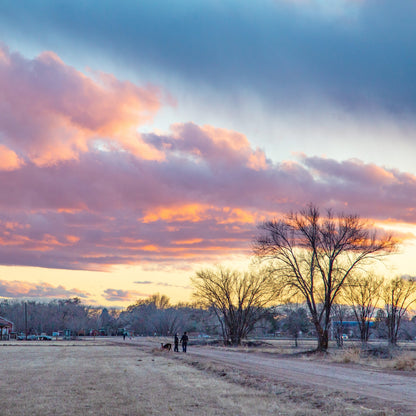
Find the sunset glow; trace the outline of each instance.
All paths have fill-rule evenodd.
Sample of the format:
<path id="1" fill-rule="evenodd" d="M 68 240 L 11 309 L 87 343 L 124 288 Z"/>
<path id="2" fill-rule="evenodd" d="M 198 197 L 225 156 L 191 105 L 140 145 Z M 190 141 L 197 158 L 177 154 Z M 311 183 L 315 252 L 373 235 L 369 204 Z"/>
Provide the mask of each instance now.
<path id="1" fill-rule="evenodd" d="M 183 4 L 157 12 L 153 2 L 109 2 L 107 14 L 97 11 L 93 1 L 84 6 L 84 21 L 75 21 L 78 3 L 68 4 L 68 16 L 50 1 L 34 3 L 30 6 L 10 1 L 0 18 L 0 297 L 47 299 L 76 296 L 95 305 L 125 306 L 159 291 L 178 301 L 190 301 L 189 277 L 199 268 L 228 262 L 245 268 L 252 252 L 250 247 L 260 222 L 306 206 L 309 202 L 340 212 L 359 214 L 378 228 L 394 232 L 402 242 L 400 253 L 388 259 L 386 273 L 416 275 L 416 168 L 415 161 L 416 115 L 416 93 L 414 89 L 414 51 L 409 49 L 409 39 L 416 37 L 414 4 L 409 0 L 394 8 L 388 1 L 349 2 L 338 0 L 329 8 L 316 1 L 288 1 L 232 2 L 216 9 L 210 2 L 195 2 L 195 13 L 202 21 L 197 26 Z M 202 27 L 214 27 L 218 35 L 212 36 Z"/>

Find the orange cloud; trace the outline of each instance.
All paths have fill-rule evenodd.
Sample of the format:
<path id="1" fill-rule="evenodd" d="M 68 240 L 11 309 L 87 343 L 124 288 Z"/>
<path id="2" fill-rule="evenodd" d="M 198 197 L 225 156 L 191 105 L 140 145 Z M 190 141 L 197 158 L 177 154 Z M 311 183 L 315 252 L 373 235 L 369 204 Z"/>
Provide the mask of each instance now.
<path id="1" fill-rule="evenodd" d="M 165 207 L 153 208 L 150 212 L 146 213 L 141 222 L 146 223 L 155 222 L 160 220 L 172 222 L 185 221 L 194 222 L 198 222 L 202 220 L 207 217 L 206 213 L 210 207 L 206 205 L 198 204 L 187 204 L 179 206 L 171 207 Z"/>
<path id="2" fill-rule="evenodd" d="M 158 221 L 177 222 L 198 222 L 210 219 L 214 219 L 219 224 L 243 223 L 254 224 L 258 219 L 257 215 L 245 210 L 238 208 L 224 207 L 224 208 L 201 204 L 187 204 L 183 205 L 170 207 L 161 207 L 152 209 L 151 212 L 146 213 L 141 221 L 144 223 L 149 223 Z"/>
<path id="3" fill-rule="evenodd" d="M 69 243 L 74 244 L 80 241 L 80 238 L 76 236 L 71 235 L 67 235 L 66 238 Z"/>
<path id="4" fill-rule="evenodd" d="M 26 235 L 20 234 L 28 227 L 26 226 L 14 223 L 5 223 L 5 229 L 0 236 L 0 245 L 11 247 L 12 246 L 18 247 L 25 250 L 45 252 L 46 251 L 50 251 L 60 247 L 67 247 L 80 241 L 79 237 L 71 235 L 64 236 L 61 242 L 57 236 L 49 234 L 42 235 L 41 238 L 34 238 Z"/>
<path id="5" fill-rule="evenodd" d="M 182 245 L 191 245 L 199 243 L 203 241 L 203 239 L 199 238 L 193 238 L 195 239 L 183 240 L 178 240 L 173 242 L 173 244 Z"/>
<path id="6" fill-rule="evenodd" d="M 145 245 L 147 246 L 143 246 L 140 248 L 144 251 L 157 252 L 161 250 L 155 245 Z"/>
<path id="7" fill-rule="evenodd" d="M 7 171 L 11 171 L 20 168 L 24 163 L 24 161 L 18 157 L 16 153 L 12 150 L 1 144 L 0 145 L 0 170 Z"/>
<path id="8" fill-rule="evenodd" d="M 254 224 L 258 219 L 255 214 L 245 210 L 238 208 L 234 208 L 226 207 L 221 209 L 221 213 L 225 214 L 225 218 L 217 218 L 219 224 L 228 224 L 239 223 Z"/>

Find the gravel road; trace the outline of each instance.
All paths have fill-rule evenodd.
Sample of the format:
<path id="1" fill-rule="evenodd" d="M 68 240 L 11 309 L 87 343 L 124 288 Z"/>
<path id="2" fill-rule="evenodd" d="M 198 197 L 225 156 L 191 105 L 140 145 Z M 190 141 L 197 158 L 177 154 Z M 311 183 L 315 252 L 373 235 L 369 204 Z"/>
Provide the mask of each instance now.
<path id="1" fill-rule="evenodd" d="M 285 381 L 294 384 L 330 389 L 337 391 L 354 393 L 359 395 L 403 404 L 416 409 L 416 379 L 415 375 L 391 373 L 374 370 L 369 370 L 341 365 L 323 363 L 298 359 L 272 357 L 264 354 L 224 351 L 218 348 L 197 347 L 189 351 L 192 355 L 215 362 L 230 365 L 256 375 L 279 381 Z"/>

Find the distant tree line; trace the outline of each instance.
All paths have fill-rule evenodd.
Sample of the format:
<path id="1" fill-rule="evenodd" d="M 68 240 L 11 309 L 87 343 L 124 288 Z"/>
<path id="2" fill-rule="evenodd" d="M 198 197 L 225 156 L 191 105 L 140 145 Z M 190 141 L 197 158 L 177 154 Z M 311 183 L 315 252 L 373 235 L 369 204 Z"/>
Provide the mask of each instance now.
<path id="1" fill-rule="evenodd" d="M 316 337 L 316 330 L 305 303 L 257 304 L 252 293 L 247 300 L 247 293 L 257 286 L 247 281 L 254 278 L 225 269 L 218 268 L 199 273 L 197 280 L 208 275 L 210 283 L 214 279 L 220 279 L 215 283 L 223 286 L 217 299 L 211 299 L 214 303 L 172 304 L 166 295 L 155 294 L 145 299 L 141 299 L 123 310 L 90 306 L 83 304 L 79 298 L 63 299 L 47 302 L 0 300 L 0 314 L 13 322 L 17 333 L 35 334 L 45 333 L 51 335 L 56 332 L 68 329 L 75 335 L 120 335 L 127 333 L 142 336 L 171 336 L 176 332 L 186 331 L 195 334 L 217 338 L 225 344 L 238 345 L 247 337 L 291 337 L 297 347 L 299 338 Z M 360 340 L 365 343 L 372 338 L 385 340 L 394 346 L 400 340 L 416 340 L 416 316 L 412 316 L 409 308 L 414 304 L 416 285 L 413 280 L 405 277 L 386 280 L 370 275 L 362 278 L 354 277 L 341 294 L 338 300 L 345 303 L 335 303 L 332 309 L 332 331 L 330 335 L 342 346 L 344 336 Z M 202 294 L 195 290 L 195 298 Z M 262 302 L 271 298 L 262 296 Z M 25 318 L 25 303 L 27 311 L 27 322 Z M 357 323 L 351 326 L 351 322 Z"/>
<path id="2" fill-rule="evenodd" d="M 68 299 L 58 299 L 47 302 L 15 300 L 9 300 L 5 299 L 0 302 L 0 315 L 5 317 L 14 323 L 14 330 L 18 333 L 39 334 L 44 333 L 49 334 L 60 331 L 69 330 L 75 334 L 79 335 L 83 335 L 93 330 L 97 331 L 101 328 L 104 333 L 112 333 L 116 331 L 117 311 L 94 307 L 83 304 L 79 298 L 76 297 Z"/>
<path id="3" fill-rule="evenodd" d="M 166 295 L 154 294 L 148 298 L 139 300 L 125 309 L 121 309 L 91 306 L 83 304 L 79 298 L 53 300 L 48 302 L 13 300 L 4 299 L 0 301 L 0 315 L 6 318 L 14 323 L 14 330 L 18 333 L 38 334 L 45 333 L 49 335 L 55 332 L 69 330 L 75 335 L 121 335 L 126 332 L 131 334 L 147 336 L 171 336 L 176 332 L 182 331 L 216 334 L 219 325 L 207 310 L 187 304 L 172 305 Z M 25 316 L 25 308 L 27 312 Z"/>

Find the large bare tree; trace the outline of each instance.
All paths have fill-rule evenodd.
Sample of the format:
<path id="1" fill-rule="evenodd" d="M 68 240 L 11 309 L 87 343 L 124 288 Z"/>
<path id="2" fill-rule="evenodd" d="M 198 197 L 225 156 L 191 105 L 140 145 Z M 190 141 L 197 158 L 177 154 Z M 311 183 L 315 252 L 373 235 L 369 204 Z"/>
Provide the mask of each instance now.
<path id="1" fill-rule="evenodd" d="M 392 251 L 396 245 L 394 239 L 390 236 L 379 237 L 376 232 L 368 227 L 368 222 L 355 215 L 340 214 L 335 216 L 331 210 L 327 210 L 325 216 L 321 216 L 318 208 L 311 203 L 306 209 L 286 215 L 283 219 L 267 221 L 260 225 L 261 232 L 255 242 L 255 254 L 261 258 L 270 260 L 275 272 L 276 279 L 283 293 L 289 297 L 301 296 L 306 302 L 317 333 L 318 343 L 317 350 L 326 351 L 328 347 L 331 309 L 333 303 L 351 272 L 359 266 L 363 265 Z"/>
<path id="2" fill-rule="evenodd" d="M 193 297 L 205 307 L 211 309 L 215 314 L 221 326 L 224 342 L 239 345 L 242 339 L 246 338 L 255 325 L 262 317 L 266 310 L 266 306 L 277 297 L 273 287 L 274 283 L 271 275 L 267 272 L 251 272 L 241 273 L 237 271 L 219 267 L 215 269 L 208 269 L 199 271 L 191 279 L 194 289 Z"/>

